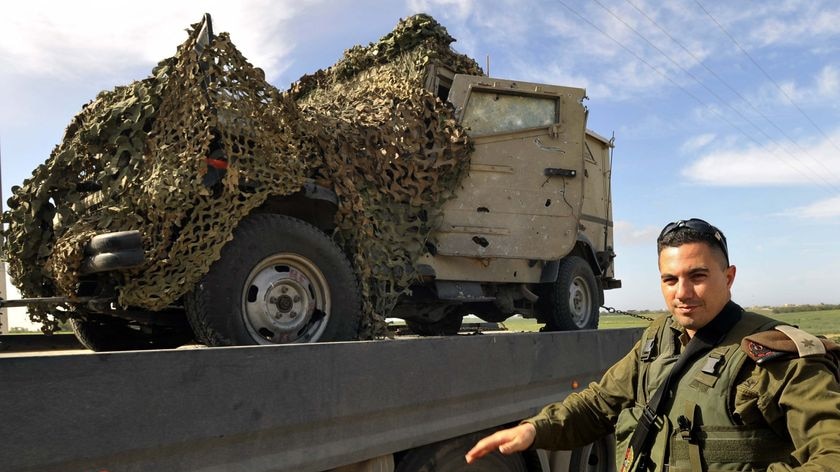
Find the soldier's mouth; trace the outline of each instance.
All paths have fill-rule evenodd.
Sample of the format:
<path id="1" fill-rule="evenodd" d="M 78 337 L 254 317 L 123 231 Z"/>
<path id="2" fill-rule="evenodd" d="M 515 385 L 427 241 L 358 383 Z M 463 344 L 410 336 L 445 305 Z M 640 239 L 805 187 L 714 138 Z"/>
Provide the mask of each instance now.
<path id="1" fill-rule="evenodd" d="M 678 306 L 674 307 L 679 311 L 685 313 L 689 313 L 695 311 L 701 307 L 700 305 L 680 305 L 682 306 Z"/>

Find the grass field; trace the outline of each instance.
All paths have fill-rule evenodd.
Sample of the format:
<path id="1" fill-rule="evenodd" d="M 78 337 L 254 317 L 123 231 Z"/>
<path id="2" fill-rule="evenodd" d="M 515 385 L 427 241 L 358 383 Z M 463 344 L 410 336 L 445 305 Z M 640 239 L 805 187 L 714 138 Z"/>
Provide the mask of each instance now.
<path id="1" fill-rule="evenodd" d="M 830 310 L 775 314 L 767 310 L 749 308 L 748 310 L 760 313 L 796 326 L 813 334 L 826 336 L 840 343 L 840 310 Z M 643 320 L 624 315 L 602 313 L 600 318 L 599 329 L 609 329 L 635 327 L 644 327 L 648 325 L 648 321 Z M 504 325 L 511 331 L 538 331 L 542 325 L 538 324 L 534 319 L 512 318 L 505 321 Z"/>

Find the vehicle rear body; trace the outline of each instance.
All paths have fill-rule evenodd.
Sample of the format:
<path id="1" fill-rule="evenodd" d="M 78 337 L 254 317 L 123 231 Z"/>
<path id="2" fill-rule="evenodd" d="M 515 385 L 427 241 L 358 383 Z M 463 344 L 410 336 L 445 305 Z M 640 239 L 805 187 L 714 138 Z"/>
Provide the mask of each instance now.
<path id="1" fill-rule="evenodd" d="M 435 256 L 426 256 L 426 262 L 434 269 L 438 280 L 475 280 L 484 282 L 539 283 L 547 262 L 559 260 L 570 253 L 578 241 L 580 232 L 597 253 L 612 250 L 612 229 L 609 183 L 611 143 L 585 129 L 586 111 L 581 102 L 586 91 L 580 89 L 480 77 L 457 75 L 449 96 L 463 125 L 475 142 L 468 175 L 462 182 L 455 197 L 444 204 L 444 220 L 434 235 Z M 480 263 L 478 270 L 469 262 L 460 259 L 447 264 L 447 257 L 472 258 Z M 613 271 L 611 264 L 604 264 L 611 275 Z M 488 264 L 497 270 L 487 270 Z"/>

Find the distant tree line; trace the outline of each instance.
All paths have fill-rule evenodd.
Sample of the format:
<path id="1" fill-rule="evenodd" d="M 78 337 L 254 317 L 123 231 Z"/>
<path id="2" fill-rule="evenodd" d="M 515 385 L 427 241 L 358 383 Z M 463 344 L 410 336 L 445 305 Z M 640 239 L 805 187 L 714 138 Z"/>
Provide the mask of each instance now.
<path id="1" fill-rule="evenodd" d="M 15 327 L 10 327 L 9 332 L 12 333 L 33 333 L 40 332 L 40 330 L 14 326 Z"/>
<path id="2" fill-rule="evenodd" d="M 814 304 L 794 305 L 774 307 L 770 308 L 772 312 L 777 314 L 801 312 L 833 310 L 840 310 L 840 304 L 826 304 L 822 303 L 820 304 Z"/>
<path id="3" fill-rule="evenodd" d="M 829 304 L 822 303 L 818 304 L 789 305 L 772 307 L 750 307 L 747 309 L 752 310 L 758 309 L 764 311 L 768 310 L 775 314 L 818 311 L 840 310 L 840 304 Z M 648 316 L 656 316 L 668 313 L 664 310 L 641 310 L 632 309 L 628 310 L 621 310 L 629 313 Z M 602 310 L 601 315 L 610 315 L 611 313 Z"/>

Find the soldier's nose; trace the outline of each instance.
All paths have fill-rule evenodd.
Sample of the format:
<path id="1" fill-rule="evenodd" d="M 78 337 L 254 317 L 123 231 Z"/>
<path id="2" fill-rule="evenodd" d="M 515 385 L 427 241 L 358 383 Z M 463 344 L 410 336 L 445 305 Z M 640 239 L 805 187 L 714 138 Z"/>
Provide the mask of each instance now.
<path id="1" fill-rule="evenodd" d="M 682 281 L 677 284 L 676 288 L 675 297 L 681 300 L 686 300 L 692 298 L 694 293 L 693 287 L 690 282 L 682 282 Z"/>

